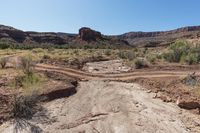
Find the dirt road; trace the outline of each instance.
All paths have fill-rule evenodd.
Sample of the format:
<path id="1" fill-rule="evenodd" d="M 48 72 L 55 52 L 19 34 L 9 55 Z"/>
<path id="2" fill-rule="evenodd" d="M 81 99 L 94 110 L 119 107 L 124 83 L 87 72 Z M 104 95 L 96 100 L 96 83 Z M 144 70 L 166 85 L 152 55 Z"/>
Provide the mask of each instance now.
<path id="1" fill-rule="evenodd" d="M 175 70 L 173 71 L 169 70 L 171 71 L 144 71 L 136 72 L 138 71 L 125 73 L 113 74 L 98 74 L 90 73 L 75 69 L 69 68 L 61 68 L 61 67 L 44 64 L 37 64 L 36 66 L 36 70 L 42 71 L 46 71 L 59 73 L 64 74 L 68 76 L 80 79 L 84 79 L 89 80 L 93 79 L 98 80 L 118 80 L 123 81 L 138 78 L 144 77 L 142 78 L 165 77 L 184 77 L 194 72 L 198 75 L 200 74 L 200 70 L 196 70 L 180 71 Z"/>

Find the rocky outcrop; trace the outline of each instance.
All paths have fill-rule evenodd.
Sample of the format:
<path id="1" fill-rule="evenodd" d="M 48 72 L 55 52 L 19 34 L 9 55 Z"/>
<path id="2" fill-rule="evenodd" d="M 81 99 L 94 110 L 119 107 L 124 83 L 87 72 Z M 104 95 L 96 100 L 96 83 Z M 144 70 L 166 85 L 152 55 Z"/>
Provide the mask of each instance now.
<path id="1" fill-rule="evenodd" d="M 44 101 L 50 101 L 56 99 L 67 97 L 68 97 L 76 93 L 77 92 L 76 88 L 78 84 L 77 80 L 61 74 L 53 73 L 46 71 L 45 74 L 48 78 L 52 79 L 51 81 L 47 83 L 46 88 L 44 88 L 40 95 L 42 98 L 43 99 L 44 97 Z"/>
<path id="2" fill-rule="evenodd" d="M 79 36 L 82 40 L 87 41 L 96 41 L 98 39 L 102 39 L 101 33 L 99 32 L 86 27 L 84 27 L 80 29 L 79 32 Z"/>
<path id="3" fill-rule="evenodd" d="M 48 85 L 49 86 L 45 88 L 41 94 L 42 97 L 44 101 L 50 101 L 56 99 L 67 97 L 68 97 L 76 93 L 76 86 L 71 83 L 67 82 L 69 83 L 61 82 L 53 82 L 52 80 L 52 86 L 50 82 Z"/>

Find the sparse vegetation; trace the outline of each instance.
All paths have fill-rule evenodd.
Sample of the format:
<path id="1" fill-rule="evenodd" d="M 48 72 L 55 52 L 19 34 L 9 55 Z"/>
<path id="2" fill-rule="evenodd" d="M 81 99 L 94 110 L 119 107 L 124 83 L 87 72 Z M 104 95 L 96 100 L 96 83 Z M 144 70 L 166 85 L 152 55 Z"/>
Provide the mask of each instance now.
<path id="1" fill-rule="evenodd" d="M 111 51 L 112 50 L 108 49 L 106 50 L 105 51 L 105 55 L 110 56 L 111 55 Z"/>
<path id="2" fill-rule="evenodd" d="M 155 64 L 155 62 L 157 58 L 157 56 L 152 54 L 149 54 L 146 58 L 151 64 Z"/>
<path id="3" fill-rule="evenodd" d="M 120 57 L 118 58 L 130 60 L 134 60 L 136 56 L 135 55 L 134 51 L 130 50 L 131 51 L 119 51 L 118 56 Z"/>
<path id="4" fill-rule="evenodd" d="M 35 85 L 39 84 L 40 80 L 41 82 L 41 77 L 40 79 L 39 75 L 33 73 L 31 74 L 27 74 L 21 78 L 21 83 L 23 88 L 30 88 L 32 86 L 37 86 Z"/>
<path id="5" fill-rule="evenodd" d="M 22 69 L 25 74 L 29 75 L 33 74 L 33 70 L 34 66 L 33 61 L 31 56 L 26 56 L 28 57 L 23 57 L 21 60 L 22 63 L 21 64 Z"/>
<path id="6" fill-rule="evenodd" d="M 0 43 L 0 49 L 5 49 L 9 48 L 9 45 L 7 43 L 1 42 Z"/>
<path id="7" fill-rule="evenodd" d="M 16 118 L 21 119 L 31 119 L 33 115 L 36 111 L 37 101 L 38 103 L 38 97 L 37 93 L 32 93 L 31 95 L 23 96 L 16 96 L 14 99 L 14 101 L 12 107 L 11 116 L 16 119 Z"/>
<path id="8" fill-rule="evenodd" d="M 169 52 L 165 53 L 163 54 L 165 55 L 163 55 L 166 60 L 170 62 L 180 62 L 182 57 L 188 54 L 188 52 L 190 48 L 188 44 L 184 42 L 176 42 L 172 44 L 171 44 L 169 48 Z"/>
<path id="9" fill-rule="evenodd" d="M 21 59 L 21 69 L 16 71 L 20 71 L 19 72 L 15 77 L 10 83 L 11 84 L 9 84 L 11 88 L 16 88 L 14 89 L 21 87 L 25 90 L 26 90 L 25 92 L 31 91 L 35 88 L 34 87 L 40 88 L 39 87 L 44 80 L 45 78 L 44 76 L 40 75 L 39 74 L 34 72 L 34 66 L 32 60 L 33 59 L 29 56 L 26 56 Z"/>
<path id="10" fill-rule="evenodd" d="M 189 53 L 185 58 L 184 60 L 187 64 L 192 65 L 193 64 L 197 64 L 199 61 L 199 55 L 196 53 Z"/>
<path id="11" fill-rule="evenodd" d="M 148 67 L 148 66 L 147 62 L 143 59 L 141 59 L 137 58 L 134 62 L 135 63 L 135 67 L 136 69 L 140 69 L 143 68 Z"/>
<path id="12" fill-rule="evenodd" d="M 50 59 L 51 57 L 50 56 L 45 54 L 46 55 L 43 55 L 42 59 Z"/>
<path id="13" fill-rule="evenodd" d="M 193 64 L 199 63 L 200 59 L 199 47 L 196 47 L 192 46 L 185 42 L 179 41 L 177 42 L 176 42 L 170 45 L 169 50 L 169 51 L 164 53 L 163 55 L 164 59 L 165 59 L 170 62 L 184 62 L 190 65 Z"/>
<path id="14" fill-rule="evenodd" d="M 5 58 L 1 58 L 0 61 L 1 68 L 4 69 L 6 65 L 7 61 L 7 58 L 3 57 Z"/>
<path id="15" fill-rule="evenodd" d="M 31 51 L 34 53 L 40 53 L 44 52 L 44 49 L 40 48 L 36 48 Z"/>
<path id="16" fill-rule="evenodd" d="M 39 104 L 40 98 L 37 92 L 35 92 L 30 95 L 25 95 L 15 96 L 14 100 L 12 103 L 12 107 L 10 114 L 11 118 L 13 118 L 15 123 L 14 130 L 16 133 L 20 132 L 28 127 L 29 128 L 31 133 L 41 133 L 42 131 L 42 129 L 38 126 L 28 121 L 34 116 L 34 114 L 40 111 L 45 112 L 43 113 L 38 115 L 37 117 L 41 117 L 41 119 L 49 119 L 46 114 L 46 110 Z"/>
<path id="17" fill-rule="evenodd" d="M 194 74 L 190 74 L 184 78 L 182 82 L 187 85 L 190 86 L 194 87 L 195 86 L 197 85 L 198 81 L 197 80 L 197 76 Z"/>

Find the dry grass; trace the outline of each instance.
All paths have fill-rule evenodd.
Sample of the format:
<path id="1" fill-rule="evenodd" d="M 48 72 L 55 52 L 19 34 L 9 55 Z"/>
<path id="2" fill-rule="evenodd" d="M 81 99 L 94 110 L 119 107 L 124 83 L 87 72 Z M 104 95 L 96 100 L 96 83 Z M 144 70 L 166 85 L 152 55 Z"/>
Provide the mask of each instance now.
<path id="1" fill-rule="evenodd" d="M 165 63 L 169 64 L 171 63 L 163 59 L 162 54 L 168 51 L 168 48 L 167 48 L 161 47 L 163 48 L 147 48 L 149 49 L 143 48 L 134 48 L 126 50 L 114 49 L 53 49 L 55 48 L 49 49 L 44 49 L 38 48 L 30 50 L 16 50 L 10 49 L 0 50 L 0 56 L 13 55 L 13 54 L 18 56 L 23 57 L 31 56 L 33 60 L 34 61 L 39 62 L 43 59 L 50 59 L 60 61 L 58 60 L 68 61 L 72 61 L 76 59 L 80 59 L 81 60 L 89 57 L 93 57 L 100 56 L 105 57 L 111 59 L 122 59 L 128 64 L 134 64 L 133 60 L 134 60 L 139 57 L 140 58 L 145 58 L 152 64 L 154 64 L 156 61 L 156 64 L 165 64 Z M 125 56 L 125 58 L 121 58 L 120 56 L 121 54 L 120 53 L 125 53 L 123 52 L 124 50 L 126 54 L 124 54 Z"/>

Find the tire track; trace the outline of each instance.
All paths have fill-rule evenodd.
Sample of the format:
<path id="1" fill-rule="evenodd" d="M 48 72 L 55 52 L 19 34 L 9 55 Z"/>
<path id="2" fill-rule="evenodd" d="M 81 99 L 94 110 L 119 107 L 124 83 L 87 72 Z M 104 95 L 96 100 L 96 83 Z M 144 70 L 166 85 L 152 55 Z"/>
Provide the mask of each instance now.
<path id="1" fill-rule="evenodd" d="M 107 80 L 128 80 L 138 78 L 144 78 L 169 77 L 183 77 L 188 75 L 189 74 L 194 72 L 194 70 L 182 71 L 151 71 L 133 72 L 114 74 L 96 74 L 90 73 L 75 69 L 69 68 L 63 68 L 51 65 L 43 64 L 37 64 L 36 66 L 36 70 L 41 71 L 46 71 L 58 73 L 64 74 L 68 76 L 80 79 L 84 79 L 91 80 L 89 79 Z M 200 71 L 196 71 L 196 74 L 199 74 L 200 72 Z"/>

